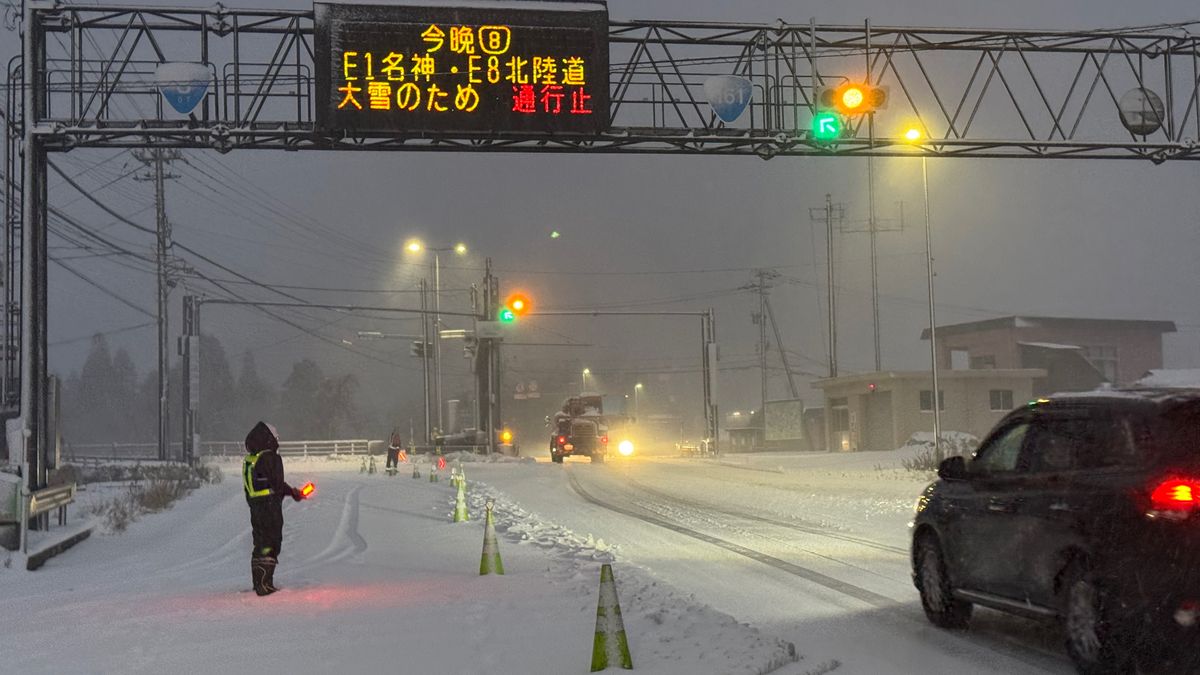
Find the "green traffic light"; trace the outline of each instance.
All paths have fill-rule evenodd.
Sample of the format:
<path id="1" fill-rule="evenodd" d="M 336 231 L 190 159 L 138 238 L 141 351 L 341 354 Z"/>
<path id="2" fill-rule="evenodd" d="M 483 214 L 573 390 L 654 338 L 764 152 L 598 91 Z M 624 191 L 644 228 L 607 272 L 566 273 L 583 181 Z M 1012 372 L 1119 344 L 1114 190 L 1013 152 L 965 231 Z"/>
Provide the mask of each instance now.
<path id="1" fill-rule="evenodd" d="M 837 114 L 829 112 L 823 112 L 815 115 L 812 121 L 812 128 L 811 132 L 814 139 L 822 141 L 830 141 L 838 139 L 841 135 L 842 127 L 841 119 Z"/>
<path id="2" fill-rule="evenodd" d="M 500 322 L 507 323 L 511 323 L 515 321 L 516 317 L 515 313 L 507 307 L 503 307 L 499 312 L 498 318 Z"/>

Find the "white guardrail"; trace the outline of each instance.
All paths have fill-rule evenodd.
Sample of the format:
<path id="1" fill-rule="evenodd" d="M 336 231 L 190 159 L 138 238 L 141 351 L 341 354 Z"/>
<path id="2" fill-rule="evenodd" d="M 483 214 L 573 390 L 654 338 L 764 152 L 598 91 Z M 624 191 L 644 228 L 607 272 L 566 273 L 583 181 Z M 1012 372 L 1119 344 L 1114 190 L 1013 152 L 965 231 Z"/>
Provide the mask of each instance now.
<path id="1" fill-rule="evenodd" d="M 158 459 L 156 443 L 144 443 L 75 444 L 64 442 L 61 455 L 65 461 L 72 462 L 91 460 L 109 460 L 154 461 Z M 305 440 L 280 442 L 280 455 L 291 456 L 364 455 L 369 453 L 380 454 L 386 451 L 387 441 L 363 439 L 337 439 L 333 440 Z M 200 455 L 206 457 L 235 458 L 245 456 L 244 442 L 239 441 L 201 442 Z M 170 446 L 170 456 L 177 459 L 181 454 L 181 444 L 175 443 Z"/>

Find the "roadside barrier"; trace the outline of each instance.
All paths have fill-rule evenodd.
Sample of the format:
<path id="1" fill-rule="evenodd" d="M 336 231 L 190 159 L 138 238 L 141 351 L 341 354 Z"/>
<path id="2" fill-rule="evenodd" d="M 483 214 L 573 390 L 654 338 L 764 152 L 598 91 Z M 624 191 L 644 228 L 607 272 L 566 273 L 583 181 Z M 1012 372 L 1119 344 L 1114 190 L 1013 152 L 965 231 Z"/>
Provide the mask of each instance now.
<path id="1" fill-rule="evenodd" d="M 591 667 L 591 672 L 603 671 L 612 666 L 618 666 L 623 669 L 633 669 L 627 638 L 624 626 L 611 564 L 603 564 L 601 574 L 594 643 Z"/>

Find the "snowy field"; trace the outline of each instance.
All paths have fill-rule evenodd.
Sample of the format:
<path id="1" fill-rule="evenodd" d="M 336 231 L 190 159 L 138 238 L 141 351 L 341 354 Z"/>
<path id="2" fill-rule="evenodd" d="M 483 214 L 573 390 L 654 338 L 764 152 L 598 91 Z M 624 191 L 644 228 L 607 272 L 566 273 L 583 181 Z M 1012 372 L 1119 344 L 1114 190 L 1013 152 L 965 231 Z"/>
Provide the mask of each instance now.
<path id="1" fill-rule="evenodd" d="M 319 493 L 308 503 L 285 503 L 285 541 L 277 579 L 286 590 L 264 599 L 248 591 L 249 526 L 235 465 L 226 465 L 226 482 L 196 491 L 169 511 L 144 517 L 122 534 L 98 534 L 35 572 L 0 568 L 0 620 L 8 627 L 0 639 L 0 654 L 16 673 L 244 672 L 269 658 L 270 667 L 299 673 L 358 672 L 533 674 L 588 673 L 601 563 L 613 562 L 636 672 L 667 674 L 1071 673 L 1058 628 L 982 610 L 966 635 L 938 631 L 924 619 L 909 574 L 907 528 L 914 500 L 929 478 L 900 469 L 901 452 L 846 455 L 733 455 L 718 461 L 656 457 L 594 465 L 572 460 L 561 466 L 542 461 L 465 462 L 473 521 L 452 524 L 453 492 L 448 483 L 412 479 L 407 465 L 399 477 L 360 474 L 358 462 L 287 461 L 289 482 L 316 481 Z M 478 577 L 483 499 L 495 498 L 506 576 Z"/>

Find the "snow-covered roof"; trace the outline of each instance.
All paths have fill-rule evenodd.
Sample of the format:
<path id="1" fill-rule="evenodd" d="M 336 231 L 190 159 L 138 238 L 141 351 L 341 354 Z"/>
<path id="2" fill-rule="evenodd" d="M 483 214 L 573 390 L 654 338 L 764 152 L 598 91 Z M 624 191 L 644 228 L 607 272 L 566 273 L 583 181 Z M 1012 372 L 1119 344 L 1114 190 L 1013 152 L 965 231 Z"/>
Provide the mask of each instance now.
<path id="1" fill-rule="evenodd" d="M 1080 350 L 1081 346 L 1044 342 L 1035 342 L 1019 341 L 1019 345 L 1038 348 L 1064 350 Z"/>
<path id="2" fill-rule="evenodd" d="M 1200 369 L 1152 369 L 1145 376 L 1136 382 L 1133 386 L 1153 388 L 1177 388 L 1200 389 Z"/>

